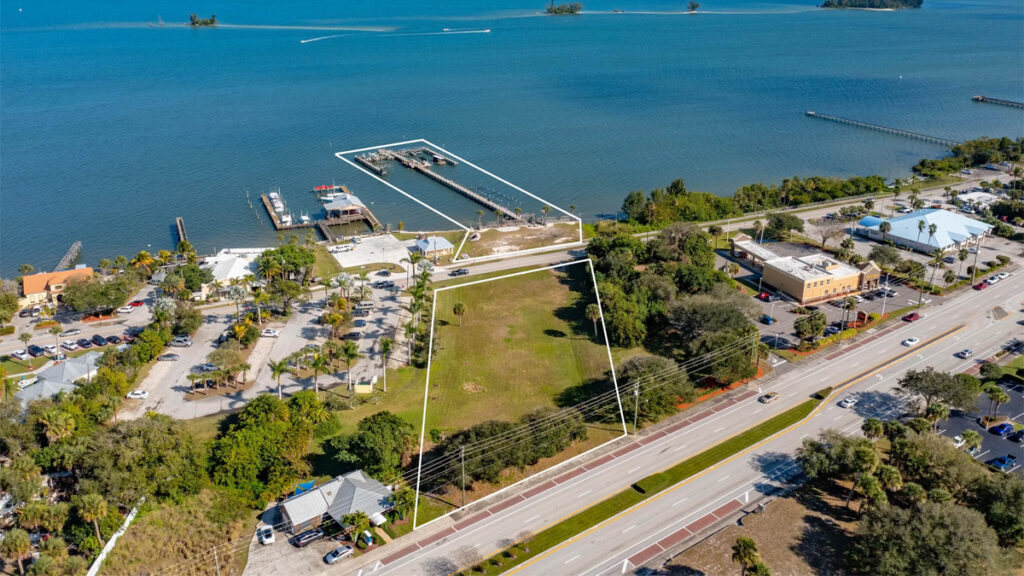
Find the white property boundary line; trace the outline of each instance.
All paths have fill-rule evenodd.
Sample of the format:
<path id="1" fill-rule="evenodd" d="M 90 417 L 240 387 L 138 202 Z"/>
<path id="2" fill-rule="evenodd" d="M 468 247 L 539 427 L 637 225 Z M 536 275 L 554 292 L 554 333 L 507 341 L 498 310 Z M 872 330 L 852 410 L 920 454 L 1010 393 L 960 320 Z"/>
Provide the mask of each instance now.
<path id="1" fill-rule="evenodd" d="M 428 343 L 428 359 L 424 392 L 423 415 L 421 429 L 419 461 L 417 469 L 416 494 L 414 505 L 413 530 L 418 529 L 418 505 L 420 493 L 420 482 L 423 465 L 423 458 L 427 409 L 430 385 L 430 376 L 437 298 L 437 293 L 447 290 L 465 287 L 527 274 L 587 263 L 594 283 L 594 289 L 600 313 L 600 319 L 610 366 L 612 378 L 623 426 L 623 434 L 553 466 L 543 472 L 550 471 L 580 458 L 619 439 L 628 435 L 615 369 L 600 301 L 593 262 L 587 258 L 570 262 L 483 279 L 435 289 L 435 296 L 432 306 L 430 335 Z M 526 477 L 512 484 L 485 496 L 471 504 L 477 503 L 502 493 L 535 476 L 535 474 Z M 445 514 L 427 522 L 424 526 L 447 517 L 463 508 L 459 507 Z"/>
<path id="2" fill-rule="evenodd" d="M 446 156 L 457 160 L 510 187 L 563 213 L 576 221 L 578 230 L 578 241 L 561 245 L 567 247 L 583 245 L 583 231 L 581 218 L 553 204 L 443 148 L 425 139 L 410 140 L 337 152 L 335 156 L 360 171 L 426 208 L 465 231 L 462 239 L 452 259 L 452 264 L 467 263 L 473 263 L 501 257 L 524 255 L 552 248 L 544 247 L 528 249 L 493 255 L 488 255 L 458 260 L 466 241 L 471 234 L 472 230 L 428 204 L 387 181 L 370 171 L 345 157 L 346 154 L 355 154 L 368 151 L 420 143 L 440 151 Z"/>

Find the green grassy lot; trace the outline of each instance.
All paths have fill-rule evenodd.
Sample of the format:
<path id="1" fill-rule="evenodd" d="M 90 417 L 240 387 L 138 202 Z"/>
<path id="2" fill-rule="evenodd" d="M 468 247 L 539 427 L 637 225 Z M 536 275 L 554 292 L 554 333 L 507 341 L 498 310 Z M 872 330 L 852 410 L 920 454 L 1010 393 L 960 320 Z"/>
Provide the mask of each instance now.
<path id="1" fill-rule="evenodd" d="M 34 370 L 47 362 L 50 357 L 42 356 L 35 358 L 30 358 L 26 363 L 7 355 L 0 357 L 0 366 L 5 371 L 8 376 L 12 376 L 23 373 L 30 370 Z"/>
<path id="2" fill-rule="evenodd" d="M 335 257 L 329 253 L 326 247 L 316 244 L 313 248 L 316 259 L 315 262 L 315 276 L 325 279 L 332 278 L 342 272 L 342 268 Z"/>
<path id="3" fill-rule="evenodd" d="M 540 406 L 554 406 L 553 398 L 563 390 L 591 379 L 603 379 L 610 367 L 606 347 L 593 337 L 591 322 L 582 315 L 588 301 L 578 292 L 572 290 L 567 283 L 590 281 L 590 275 L 585 263 L 566 269 L 536 272 L 465 287 L 458 287 L 435 293 L 438 327 L 434 336 L 440 341 L 440 350 L 434 354 L 427 414 L 427 428 L 464 428 L 487 419 L 513 420 Z M 452 309 L 458 301 L 467 308 L 461 326 Z"/>
<path id="4" fill-rule="evenodd" d="M 666 489 L 703 471 L 713 465 L 746 449 L 801 420 L 811 413 L 823 400 L 814 398 L 754 426 L 737 435 L 722 442 L 691 458 L 653 475 L 581 512 L 548 527 L 536 534 L 525 545 L 520 535 L 520 542 L 507 550 L 513 558 L 498 553 L 482 565 L 486 568 L 482 573 L 488 575 L 500 574 L 535 557 L 582 532 L 607 520 Z M 491 559 L 498 559 L 498 564 L 492 563 Z"/>

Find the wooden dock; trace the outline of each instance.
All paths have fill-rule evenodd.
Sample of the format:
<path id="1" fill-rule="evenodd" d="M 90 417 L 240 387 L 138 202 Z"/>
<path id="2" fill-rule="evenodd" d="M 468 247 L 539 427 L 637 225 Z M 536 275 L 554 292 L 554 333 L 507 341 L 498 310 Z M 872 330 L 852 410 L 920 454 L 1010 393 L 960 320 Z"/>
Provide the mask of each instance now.
<path id="1" fill-rule="evenodd" d="M 68 250 L 59 262 L 54 271 L 55 272 L 69 269 L 80 253 L 82 246 L 81 241 L 75 241 Z"/>
<path id="2" fill-rule="evenodd" d="M 177 217 L 175 220 L 179 242 L 189 242 L 184 222 L 183 217 Z"/>
<path id="3" fill-rule="evenodd" d="M 1024 102 L 1020 102 L 1002 99 L 992 98 L 981 95 L 976 95 L 972 99 L 977 102 L 988 103 L 1024 109 Z"/>
<path id="4" fill-rule="evenodd" d="M 436 155 L 433 151 L 427 148 L 414 148 L 405 150 L 394 150 L 383 149 L 377 152 L 384 158 L 396 160 L 405 167 L 420 173 L 440 184 L 487 208 L 493 212 L 499 211 L 506 217 L 514 221 L 527 222 L 527 217 L 516 213 L 512 210 L 448 178 L 430 170 L 430 163 L 414 157 L 419 154 L 424 153 Z M 444 161 L 454 164 L 449 158 Z"/>
<path id="5" fill-rule="evenodd" d="M 324 218 L 315 219 L 308 222 L 294 222 L 290 224 L 286 224 L 281 221 L 280 216 L 274 209 L 269 197 L 265 194 L 261 194 L 261 199 L 274 227 L 277 231 L 311 228 L 319 230 L 326 240 L 334 241 L 334 236 L 327 227 L 337 225 L 342 225 L 360 221 L 367 221 L 374 230 L 384 227 L 373 213 L 366 207 L 361 208 L 364 213 L 338 217 L 328 219 Z"/>
<path id="6" fill-rule="evenodd" d="M 805 114 L 809 117 L 822 119 L 844 124 L 865 128 L 887 133 L 925 141 L 950 147 L 957 146 L 959 142 L 947 139 L 936 137 L 884 126 L 814 112 L 808 110 Z"/>

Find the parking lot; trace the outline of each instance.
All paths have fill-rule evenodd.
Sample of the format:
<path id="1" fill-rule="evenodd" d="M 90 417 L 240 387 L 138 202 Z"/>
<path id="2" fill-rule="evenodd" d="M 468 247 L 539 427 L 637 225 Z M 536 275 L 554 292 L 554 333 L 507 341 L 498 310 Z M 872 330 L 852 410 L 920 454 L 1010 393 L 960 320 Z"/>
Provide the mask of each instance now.
<path id="1" fill-rule="evenodd" d="M 1009 454 L 1016 456 L 1018 462 L 1008 472 L 1024 473 L 1024 445 L 993 434 L 980 424 L 980 418 L 988 412 L 990 407 L 988 398 L 983 394 L 979 397 L 977 409 L 969 413 L 955 411 L 948 420 L 939 423 L 939 427 L 942 434 L 952 438 L 969 429 L 979 432 L 982 437 L 982 444 L 979 451 L 974 456 L 978 461 L 987 462 L 997 457 Z M 1000 384 L 1010 397 L 1010 401 L 999 408 L 999 414 L 1010 418 L 1010 422 L 1018 429 L 1024 426 L 1024 385 L 1008 383 L 1005 381 Z"/>

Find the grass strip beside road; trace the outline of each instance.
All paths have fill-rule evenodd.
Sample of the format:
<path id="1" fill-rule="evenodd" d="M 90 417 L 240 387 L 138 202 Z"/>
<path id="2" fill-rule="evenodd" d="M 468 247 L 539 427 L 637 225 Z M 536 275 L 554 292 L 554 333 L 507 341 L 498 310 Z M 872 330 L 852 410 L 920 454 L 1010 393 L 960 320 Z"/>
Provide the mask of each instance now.
<path id="1" fill-rule="evenodd" d="M 766 420 L 698 454 L 671 467 L 647 477 L 628 488 L 582 511 L 563 519 L 528 538 L 521 535 L 517 544 L 498 553 L 481 563 L 484 575 L 497 575 L 522 564 L 589 528 L 593 527 L 673 486 L 754 445 L 805 418 L 829 395 L 832 389 L 826 389 L 814 397 L 776 416 Z M 464 572 L 473 567 L 464 567 Z"/>

